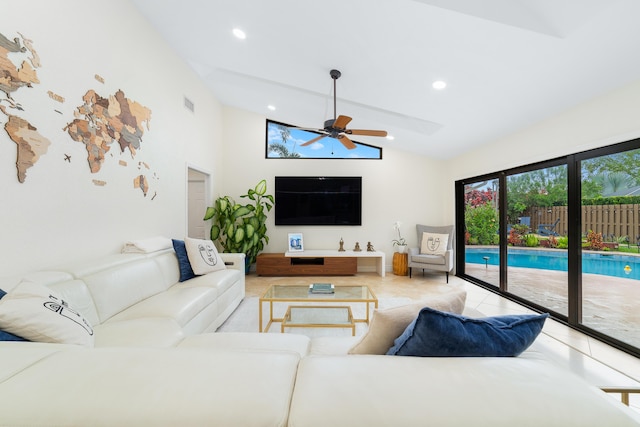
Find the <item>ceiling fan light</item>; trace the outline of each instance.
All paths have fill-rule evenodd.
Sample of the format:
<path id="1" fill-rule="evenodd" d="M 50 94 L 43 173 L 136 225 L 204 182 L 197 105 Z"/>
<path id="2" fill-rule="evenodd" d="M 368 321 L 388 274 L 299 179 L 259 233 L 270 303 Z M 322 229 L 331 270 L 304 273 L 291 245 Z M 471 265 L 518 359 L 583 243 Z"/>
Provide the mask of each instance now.
<path id="1" fill-rule="evenodd" d="M 243 40 L 246 39 L 246 33 L 240 29 L 238 28 L 234 28 L 232 31 L 234 36 L 239 39 Z"/>
<path id="2" fill-rule="evenodd" d="M 446 88 L 447 84 L 446 82 L 441 80 L 438 80 L 433 82 L 432 87 L 437 90 L 441 90 L 445 88 Z"/>

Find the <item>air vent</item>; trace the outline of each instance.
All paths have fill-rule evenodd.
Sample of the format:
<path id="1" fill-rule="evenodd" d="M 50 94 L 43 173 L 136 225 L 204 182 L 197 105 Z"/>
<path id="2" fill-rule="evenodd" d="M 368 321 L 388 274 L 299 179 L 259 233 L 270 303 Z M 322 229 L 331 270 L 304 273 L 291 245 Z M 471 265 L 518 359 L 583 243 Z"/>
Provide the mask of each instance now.
<path id="1" fill-rule="evenodd" d="M 186 97 L 184 97 L 184 104 L 185 108 L 186 108 L 192 112 L 194 112 L 194 103 Z"/>

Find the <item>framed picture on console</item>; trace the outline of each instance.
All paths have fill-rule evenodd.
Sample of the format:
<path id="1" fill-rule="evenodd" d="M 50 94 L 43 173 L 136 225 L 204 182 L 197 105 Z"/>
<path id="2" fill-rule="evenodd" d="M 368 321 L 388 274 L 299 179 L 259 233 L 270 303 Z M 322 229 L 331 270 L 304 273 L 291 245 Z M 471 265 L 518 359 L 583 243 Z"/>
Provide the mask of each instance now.
<path id="1" fill-rule="evenodd" d="M 300 252 L 304 250 L 303 243 L 303 237 L 302 233 L 289 233 L 288 236 L 288 251 L 291 252 Z"/>

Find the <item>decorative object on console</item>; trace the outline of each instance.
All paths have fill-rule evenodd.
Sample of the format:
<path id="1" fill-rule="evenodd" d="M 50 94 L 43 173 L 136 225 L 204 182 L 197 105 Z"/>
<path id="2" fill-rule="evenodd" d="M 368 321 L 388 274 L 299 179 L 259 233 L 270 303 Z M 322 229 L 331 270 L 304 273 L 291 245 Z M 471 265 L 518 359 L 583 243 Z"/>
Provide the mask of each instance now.
<path id="1" fill-rule="evenodd" d="M 360 242 L 357 242 L 355 243 L 354 252 L 360 252 L 361 250 L 359 243 Z"/>
<path id="2" fill-rule="evenodd" d="M 196 275 L 201 275 L 220 270 L 224 270 L 226 268 L 224 262 L 222 261 L 212 240 L 195 239 L 187 237 L 185 239 L 185 246 L 191 268 Z"/>
<path id="3" fill-rule="evenodd" d="M 414 303 L 382 310 L 374 310 L 368 331 L 359 342 L 349 350 L 349 354 L 372 354 L 383 355 L 393 346 L 394 342 L 417 317 L 421 309 L 428 306 L 440 310 L 460 314 L 464 309 L 466 298 L 466 291 L 462 289 L 457 289 L 452 292 L 439 296 L 430 297 Z"/>
<path id="4" fill-rule="evenodd" d="M 338 251 L 340 252 L 344 252 L 345 251 L 344 246 L 344 242 L 342 238 L 341 238 L 339 243 L 339 247 Z"/>
<path id="5" fill-rule="evenodd" d="M 303 239 L 303 235 L 300 233 L 289 233 L 288 236 L 288 251 L 291 252 L 300 252 L 304 251 Z"/>
<path id="6" fill-rule="evenodd" d="M 406 250 L 406 241 L 401 235 L 400 228 L 402 224 L 400 221 L 396 221 L 393 226 L 397 233 L 398 237 L 397 239 L 392 240 L 394 247 L 397 246 L 397 251 L 400 253 L 404 253 Z"/>
<path id="7" fill-rule="evenodd" d="M 390 355 L 431 357 L 514 357 L 519 355 L 531 345 L 541 331 L 548 314 L 542 314 L 508 315 L 476 319 L 452 313 L 448 313 L 426 307 L 420 311 L 418 316 L 395 341 L 393 347 L 386 353 Z"/>
<path id="8" fill-rule="evenodd" d="M 367 251 L 370 252 L 375 252 L 375 250 L 371 242 L 369 241 L 367 244 Z"/>
<path id="9" fill-rule="evenodd" d="M 23 281 L 0 298 L 0 330 L 5 331 L 29 341 L 80 345 L 89 347 L 93 347 L 94 341 L 94 333 L 91 324 L 77 311 L 70 307 L 67 302 L 55 294 L 47 287 L 28 281 Z"/>
<path id="10" fill-rule="evenodd" d="M 230 196 L 219 197 L 212 206 L 207 208 L 204 220 L 212 219 L 210 235 L 212 241 L 217 241 L 224 253 L 245 253 L 246 271 L 248 272 L 250 265 L 254 263 L 258 254 L 269 241 L 266 224 L 266 213 L 270 211 L 274 204 L 274 199 L 272 195 L 266 194 L 267 185 L 265 180 L 261 180 L 253 189 L 249 189 L 247 194 L 239 197 L 252 200 L 253 204 L 240 205 Z"/>

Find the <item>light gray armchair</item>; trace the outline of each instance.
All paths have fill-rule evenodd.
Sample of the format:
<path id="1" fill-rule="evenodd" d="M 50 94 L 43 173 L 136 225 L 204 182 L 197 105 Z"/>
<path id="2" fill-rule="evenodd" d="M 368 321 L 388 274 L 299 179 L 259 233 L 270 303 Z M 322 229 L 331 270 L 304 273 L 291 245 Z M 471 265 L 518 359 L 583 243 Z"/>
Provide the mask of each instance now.
<path id="1" fill-rule="evenodd" d="M 453 225 L 445 226 L 430 226 L 417 224 L 416 227 L 418 238 L 418 247 L 409 248 L 408 258 L 409 276 L 411 279 L 412 268 L 419 268 L 423 270 L 427 270 L 442 271 L 446 273 L 446 280 L 448 284 L 449 273 L 453 267 L 454 256 L 453 252 L 454 232 L 455 230 Z M 438 248 L 442 254 L 438 254 L 421 253 L 423 234 L 424 232 L 442 234 L 448 234 L 449 237 L 447 243 L 446 248 Z M 440 243 L 436 240 L 432 246 L 432 249 Z"/>

